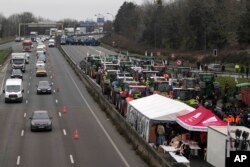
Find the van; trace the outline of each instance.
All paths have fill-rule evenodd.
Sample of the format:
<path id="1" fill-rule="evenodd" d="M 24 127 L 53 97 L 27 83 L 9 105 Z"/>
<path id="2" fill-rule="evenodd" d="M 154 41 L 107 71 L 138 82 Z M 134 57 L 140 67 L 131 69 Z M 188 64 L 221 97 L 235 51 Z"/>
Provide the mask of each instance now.
<path id="1" fill-rule="evenodd" d="M 5 103 L 13 101 L 20 102 L 24 101 L 23 100 L 23 93 L 24 91 L 22 81 L 21 79 L 7 79 L 5 85 L 3 92 L 5 95 Z"/>

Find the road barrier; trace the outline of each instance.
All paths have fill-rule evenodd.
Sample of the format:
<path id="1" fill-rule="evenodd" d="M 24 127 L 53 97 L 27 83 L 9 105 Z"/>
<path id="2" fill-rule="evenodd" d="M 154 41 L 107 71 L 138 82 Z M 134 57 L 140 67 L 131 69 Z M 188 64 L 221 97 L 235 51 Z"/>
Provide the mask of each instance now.
<path id="1" fill-rule="evenodd" d="M 57 47 L 72 68 L 85 85 L 88 91 L 93 97 L 95 100 L 112 120 L 117 129 L 121 135 L 122 135 L 126 138 L 128 142 L 132 144 L 135 150 L 141 157 L 141 158 L 151 166 L 160 167 L 183 167 L 187 165 L 185 165 L 180 163 L 176 163 L 174 159 L 169 155 L 171 154 L 165 154 L 161 155 L 150 146 L 127 122 L 122 115 L 119 114 L 115 108 L 102 93 L 99 87 L 95 84 L 93 82 L 80 68 L 66 53 L 60 45 L 57 46 Z"/>

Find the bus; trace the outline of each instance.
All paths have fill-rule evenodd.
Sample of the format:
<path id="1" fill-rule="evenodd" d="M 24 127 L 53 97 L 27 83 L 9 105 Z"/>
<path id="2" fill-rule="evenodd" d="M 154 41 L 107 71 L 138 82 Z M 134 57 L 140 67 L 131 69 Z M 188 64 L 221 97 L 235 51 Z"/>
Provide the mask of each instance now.
<path id="1" fill-rule="evenodd" d="M 31 52 L 32 50 L 32 45 L 33 47 L 32 42 L 32 40 L 30 39 L 25 39 L 22 44 L 23 48 L 23 51 L 27 52 Z"/>
<path id="2" fill-rule="evenodd" d="M 30 37 L 33 42 L 37 42 L 36 41 L 38 34 L 39 33 L 32 31 L 34 32 L 30 32 Z"/>

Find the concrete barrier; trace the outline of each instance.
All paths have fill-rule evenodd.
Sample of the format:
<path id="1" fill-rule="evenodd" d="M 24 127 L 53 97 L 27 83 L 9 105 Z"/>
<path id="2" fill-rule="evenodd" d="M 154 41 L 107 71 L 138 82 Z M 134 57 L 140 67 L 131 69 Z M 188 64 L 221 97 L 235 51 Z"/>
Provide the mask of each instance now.
<path id="1" fill-rule="evenodd" d="M 173 167 L 177 166 L 180 167 L 185 166 L 184 164 L 176 163 L 174 159 L 168 154 L 161 155 L 157 152 L 143 139 L 140 136 L 127 122 L 117 111 L 114 107 L 102 93 L 99 87 L 95 84 L 93 84 L 93 82 L 79 67 L 66 53 L 61 46 L 58 46 L 59 51 L 60 51 L 75 72 L 85 85 L 89 93 L 92 95 L 95 100 L 112 120 L 117 129 L 118 129 L 119 133 L 125 137 L 129 143 L 133 145 L 133 147 L 140 157 L 151 166 L 160 167 Z"/>

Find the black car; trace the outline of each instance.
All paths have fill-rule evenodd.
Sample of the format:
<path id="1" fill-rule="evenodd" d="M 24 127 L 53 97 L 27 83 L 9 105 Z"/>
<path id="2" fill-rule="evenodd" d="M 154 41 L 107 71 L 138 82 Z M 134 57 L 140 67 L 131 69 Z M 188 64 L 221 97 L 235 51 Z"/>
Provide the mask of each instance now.
<path id="1" fill-rule="evenodd" d="M 37 110 L 39 111 L 34 111 L 31 116 L 30 119 L 31 120 L 30 125 L 31 125 L 30 127 L 31 131 L 40 130 L 47 130 L 52 131 L 52 117 L 49 116 L 48 111 L 42 110 Z"/>
<path id="2" fill-rule="evenodd" d="M 11 76 L 9 77 L 14 78 L 18 78 L 23 79 L 23 74 L 21 70 L 19 69 L 13 69 L 11 73 Z"/>
<path id="3" fill-rule="evenodd" d="M 51 94 L 52 92 L 51 88 L 51 84 L 47 81 L 39 81 L 38 85 L 37 86 L 37 94 Z"/>

